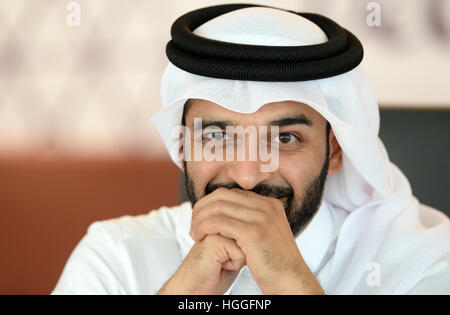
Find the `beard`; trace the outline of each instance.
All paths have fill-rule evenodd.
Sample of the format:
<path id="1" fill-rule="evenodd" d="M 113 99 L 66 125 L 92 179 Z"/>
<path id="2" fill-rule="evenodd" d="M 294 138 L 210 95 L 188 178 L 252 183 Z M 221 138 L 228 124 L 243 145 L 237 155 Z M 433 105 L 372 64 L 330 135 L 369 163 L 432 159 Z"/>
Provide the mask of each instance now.
<path id="1" fill-rule="evenodd" d="M 329 164 L 329 145 L 327 136 L 326 156 L 321 170 L 317 176 L 308 184 L 303 196 L 297 196 L 290 185 L 286 186 L 268 185 L 262 182 L 249 191 L 251 191 L 260 195 L 276 198 L 283 198 L 283 206 L 292 232 L 295 237 L 307 226 L 317 212 L 321 204 L 324 187 L 328 172 Z M 199 199 L 195 192 L 194 180 L 189 176 L 186 161 L 183 161 L 185 170 L 184 174 L 186 191 L 189 201 L 194 205 Z M 204 195 L 206 196 L 221 187 L 231 189 L 236 188 L 244 190 L 236 182 L 228 183 L 215 183 L 209 182 L 206 187 Z"/>
<path id="2" fill-rule="evenodd" d="M 303 196 L 296 196 L 291 186 L 283 186 L 269 185 L 261 183 L 254 187 L 251 191 L 260 195 L 276 198 L 284 198 L 283 204 L 285 212 L 287 218 L 292 232 L 295 237 L 307 226 L 317 212 L 321 203 L 324 188 L 329 166 L 329 155 L 327 154 L 320 173 L 309 183 Z M 193 206 L 200 199 L 195 195 L 194 181 L 189 175 L 186 166 L 186 162 L 184 162 L 185 176 L 185 184 L 188 197 Z M 205 195 L 209 194 L 221 187 L 231 189 L 235 188 L 242 189 L 236 182 L 228 183 L 218 183 L 216 184 L 209 182 L 205 189 Z"/>

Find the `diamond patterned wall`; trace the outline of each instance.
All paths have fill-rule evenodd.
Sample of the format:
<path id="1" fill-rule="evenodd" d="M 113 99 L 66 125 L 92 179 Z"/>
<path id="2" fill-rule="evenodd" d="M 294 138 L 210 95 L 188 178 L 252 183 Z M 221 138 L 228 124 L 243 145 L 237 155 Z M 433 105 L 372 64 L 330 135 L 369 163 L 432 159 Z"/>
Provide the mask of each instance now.
<path id="1" fill-rule="evenodd" d="M 159 109 L 159 83 L 165 64 L 164 46 L 168 39 L 169 20 L 163 20 L 151 1 L 80 1 L 80 27 L 70 27 L 66 21 L 68 14 L 67 5 L 70 1 L 41 0 L 33 1 L 0 1 L 0 153 L 13 152 L 37 151 L 52 155 L 66 154 L 73 155 L 103 154 L 117 156 L 124 154 L 154 155 L 163 152 L 161 144 L 148 118 Z M 155 25 L 162 29 L 154 29 Z"/>

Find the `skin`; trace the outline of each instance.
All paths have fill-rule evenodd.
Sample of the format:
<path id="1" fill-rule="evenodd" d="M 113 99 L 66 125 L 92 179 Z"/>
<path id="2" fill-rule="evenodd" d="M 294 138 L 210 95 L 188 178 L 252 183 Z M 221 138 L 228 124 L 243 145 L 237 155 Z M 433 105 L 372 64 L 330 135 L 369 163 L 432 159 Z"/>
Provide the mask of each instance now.
<path id="1" fill-rule="evenodd" d="M 180 267 L 158 294 L 223 294 L 230 286 L 243 266 L 247 265 L 254 279 L 264 294 L 324 294 L 323 290 L 302 257 L 287 219 L 282 199 L 259 195 L 250 191 L 260 183 L 291 187 L 296 195 L 303 197 L 308 186 L 319 174 L 324 163 L 326 152 L 326 120 L 312 108 L 304 104 L 292 101 L 269 103 L 260 108 L 257 112 L 250 114 L 243 114 L 230 111 L 209 101 L 194 99 L 186 115 L 186 126 L 192 129 L 195 116 L 213 120 L 227 120 L 244 127 L 251 126 L 262 126 L 273 120 L 301 113 L 311 121 L 311 125 L 299 124 L 280 127 L 283 142 L 279 142 L 279 168 L 271 173 L 261 172 L 260 164 L 269 162 L 249 161 L 248 152 L 244 161 L 186 161 L 186 171 L 193 180 L 195 194 L 198 200 L 193 207 L 191 227 L 191 236 L 195 243 Z M 331 129 L 329 137 L 329 163 L 328 174 L 333 174 L 339 171 L 342 164 L 342 151 Z M 231 183 L 236 182 L 242 189 L 219 188 L 205 196 L 205 187 L 210 183 Z M 183 147 L 179 153 L 182 157 Z"/>

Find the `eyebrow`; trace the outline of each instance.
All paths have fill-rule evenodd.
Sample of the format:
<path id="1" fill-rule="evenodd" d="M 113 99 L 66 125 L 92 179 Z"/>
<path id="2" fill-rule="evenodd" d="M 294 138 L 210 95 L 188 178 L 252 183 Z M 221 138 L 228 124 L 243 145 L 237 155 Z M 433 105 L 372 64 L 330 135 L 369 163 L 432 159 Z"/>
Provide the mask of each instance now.
<path id="1" fill-rule="evenodd" d="M 276 126 L 281 127 L 300 124 L 311 126 L 313 125 L 313 122 L 309 119 L 303 114 L 297 114 L 293 116 L 289 116 L 274 120 L 270 121 L 269 124 L 271 126 Z"/>
<path id="2" fill-rule="evenodd" d="M 202 122 L 202 129 L 204 129 L 213 126 L 213 127 L 217 127 L 221 129 L 225 130 L 227 126 L 233 126 L 236 124 L 232 121 L 226 120 L 213 120 L 203 119 Z"/>
<path id="3" fill-rule="evenodd" d="M 282 127 L 294 125 L 303 125 L 312 126 L 314 123 L 303 114 L 297 114 L 293 116 L 291 115 L 277 119 L 269 121 L 267 125 L 270 126 L 275 126 Z M 228 120 L 216 120 L 202 119 L 202 129 L 204 129 L 213 126 L 225 130 L 227 126 L 235 126 L 236 124 L 235 122 Z"/>

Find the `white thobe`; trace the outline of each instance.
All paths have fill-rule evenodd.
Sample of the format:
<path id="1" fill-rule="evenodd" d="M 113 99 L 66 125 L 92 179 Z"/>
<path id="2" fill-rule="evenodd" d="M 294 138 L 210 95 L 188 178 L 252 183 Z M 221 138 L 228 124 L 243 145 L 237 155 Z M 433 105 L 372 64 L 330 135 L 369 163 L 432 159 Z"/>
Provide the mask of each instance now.
<path id="1" fill-rule="evenodd" d="M 176 207 L 163 207 L 140 216 L 125 216 L 115 219 L 96 222 L 90 225 L 87 233 L 73 251 L 52 294 L 156 294 L 169 278 L 175 273 L 195 242 L 189 235 L 192 210 L 190 202 L 186 202 Z M 296 242 L 305 261 L 320 283 L 326 283 L 332 261 L 336 241 L 340 227 L 348 213 L 333 208 L 323 201 L 318 212 L 304 231 L 296 238 Z M 448 260 L 423 276 L 424 280 L 415 286 L 411 293 L 449 293 L 450 276 Z M 249 269 L 245 265 L 226 294 L 257 295 L 262 293 L 252 276 Z M 391 293 L 388 288 L 383 292 L 383 285 L 373 280 L 361 281 L 369 288 L 362 288 L 360 293 Z"/>

